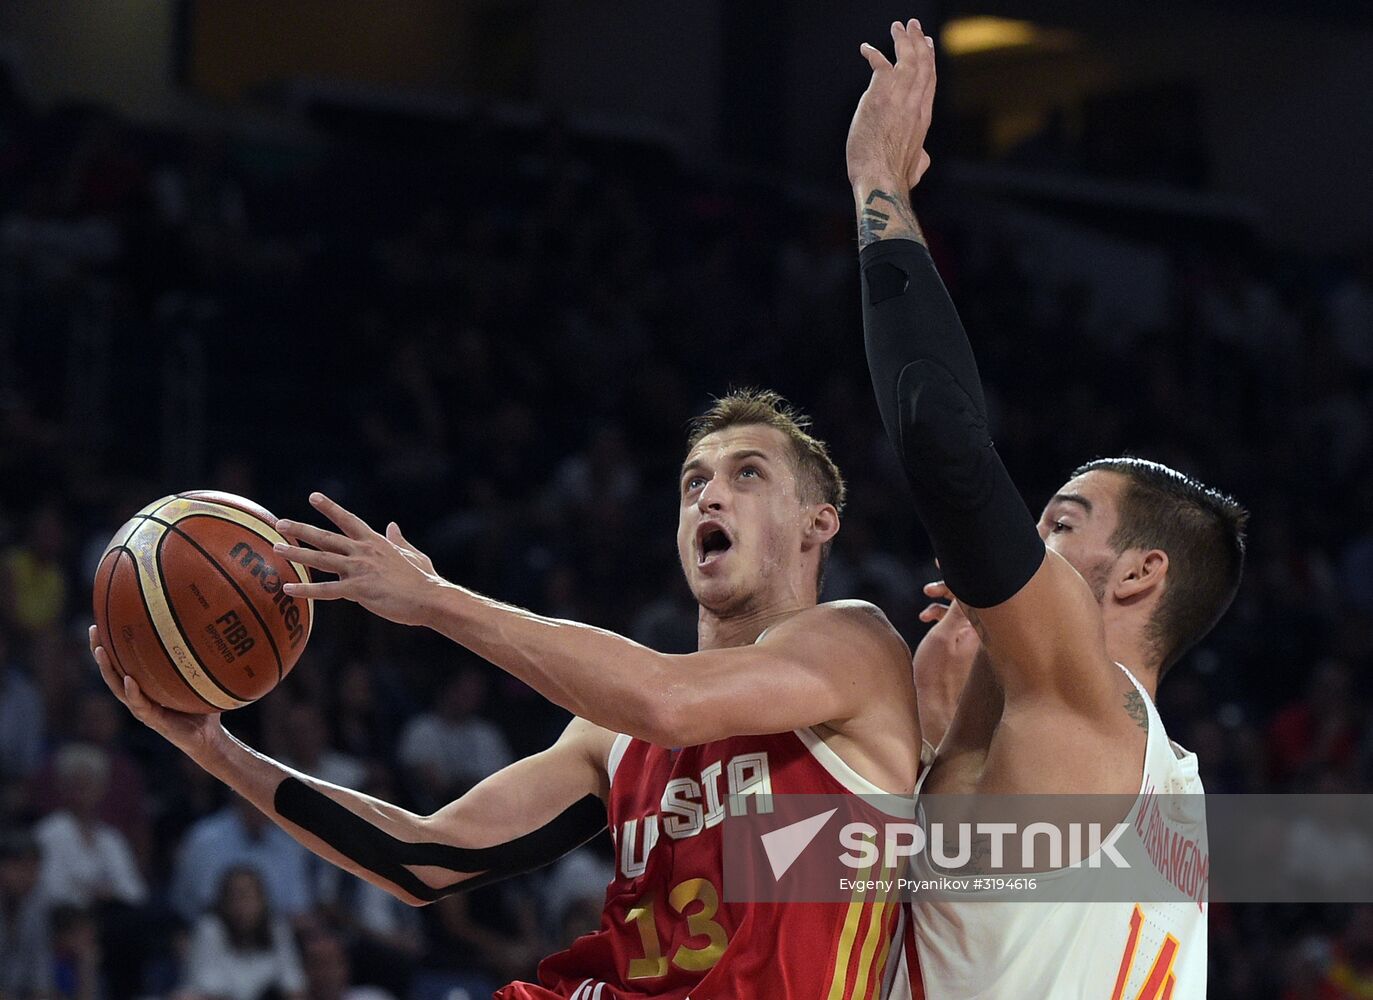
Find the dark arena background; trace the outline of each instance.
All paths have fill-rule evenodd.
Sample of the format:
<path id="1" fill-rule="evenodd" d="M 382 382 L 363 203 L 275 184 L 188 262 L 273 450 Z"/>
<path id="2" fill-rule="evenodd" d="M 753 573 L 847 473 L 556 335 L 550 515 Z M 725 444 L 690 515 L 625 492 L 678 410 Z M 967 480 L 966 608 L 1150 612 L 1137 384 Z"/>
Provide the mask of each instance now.
<path id="1" fill-rule="evenodd" d="M 85 647 L 94 568 L 113 529 L 152 498 L 187 489 L 224 489 L 309 521 L 308 492 L 322 488 L 375 524 L 395 519 L 451 580 L 533 610 L 611 628 L 667 652 L 694 648 L 696 612 L 675 560 L 676 479 L 688 418 L 732 386 L 771 386 L 809 413 L 850 481 L 851 497 L 824 594 L 875 601 L 914 645 L 932 558 L 879 422 L 863 357 L 852 201 L 844 170 L 844 133 L 868 75 L 859 42 L 890 49 L 889 22 L 914 15 L 940 43 L 931 168 L 914 201 L 979 358 L 999 450 L 1034 510 L 1080 461 L 1121 451 L 1158 458 L 1235 494 L 1252 510 L 1248 571 L 1232 611 L 1164 681 L 1158 701 L 1171 736 L 1199 754 L 1207 792 L 1369 792 L 1373 759 L 1373 191 L 1367 168 L 1373 144 L 1373 13 L 1338 0 L 1104 4 L 1061 0 L 892 4 L 706 0 L 676 5 L 560 0 L 35 1 L 0 4 L 0 874 L 0 977 L 41 969 L 58 997 L 247 996 L 197 933 L 209 912 L 266 899 L 275 950 L 300 968 L 277 995 L 432 1000 L 482 997 L 596 924 L 610 870 L 608 837 L 533 874 L 414 910 L 328 870 L 125 712 L 102 685 Z M 226 719 L 232 733 L 300 769 L 426 812 L 558 735 L 566 713 L 451 643 L 346 606 L 321 605 L 309 650 L 280 690 Z M 1216 905 L 1210 914 L 1211 999 L 1327 1000 L 1373 996 L 1373 906 Z M 92 852 L 119 874 L 96 894 L 68 891 L 63 874 L 95 859 L 41 856 L 33 890 L 32 834 L 68 810 L 108 823 L 94 843 L 39 837 L 44 851 Z M 15 912 L 42 890 L 41 934 L 25 940 Z"/>

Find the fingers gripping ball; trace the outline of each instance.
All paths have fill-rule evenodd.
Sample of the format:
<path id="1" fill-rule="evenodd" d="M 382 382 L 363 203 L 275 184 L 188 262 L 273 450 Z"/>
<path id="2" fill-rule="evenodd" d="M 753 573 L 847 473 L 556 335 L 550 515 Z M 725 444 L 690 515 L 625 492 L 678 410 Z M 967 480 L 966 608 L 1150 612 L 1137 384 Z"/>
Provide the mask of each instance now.
<path id="1" fill-rule="evenodd" d="M 119 675 L 131 674 L 148 697 L 166 707 L 189 713 L 208 713 L 242 707 L 265 695 L 292 669 L 306 645 L 313 622 L 312 602 L 284 593 L 283 583 L 309 581 L 308 570 L 273 553 L 272 545 L 285 539 L 274 527 L 276 518 L 259 505 L 232 494 L 204 491 L 166 496 L 141 510 L 115 533 L 98 566 L 94 590 L 94 610 L 99 639 Z"/>

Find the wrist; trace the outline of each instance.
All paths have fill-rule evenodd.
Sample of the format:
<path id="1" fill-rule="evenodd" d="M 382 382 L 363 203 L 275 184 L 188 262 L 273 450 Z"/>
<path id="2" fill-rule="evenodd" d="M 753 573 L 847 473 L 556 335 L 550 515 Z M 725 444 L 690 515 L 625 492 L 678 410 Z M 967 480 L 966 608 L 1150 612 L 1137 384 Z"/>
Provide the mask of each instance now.
<path id="1" fill-rule="evenodd" d="M 448 634 L 447 625 L 451 623 L 455 610 L 454 602 L 461 599 L 463 591 L 453 584 L 437 576 L 432 576 L 420 590 L 416 598 L 417 624 L 443 634 Z"/>
<path id="2" fill-rule="evenodd" d="M 220 721 L 216 719 L 200 728 L 188 738 L 178 743 L 178 748 L 203 769 L 218 777 L 228 756 L 233 739 Z"/>
<path id="3" fill-rule="evenodd" d="M 893 239 L 911 240 L 924 245 L 924 238 L 911 206 L 909 191 L 905 181 L 895 184 L 888 180 L 876 176 L 862 179 L 854 185 L 855 207 L 858 224 L 858 244 L 860 251 L 880 241 Z"/>
<path id="4" fill-rule="evenodd" d="M 862 175 L 852 181 L 852 186 L 855 202 L 861 207 L 874 191 L 879 191 L 890 197 L 899 199 L 909 205 L 910 199 L 910 188 L 906 181 L 898 175 L 891 173 L 871 173 Z"/>

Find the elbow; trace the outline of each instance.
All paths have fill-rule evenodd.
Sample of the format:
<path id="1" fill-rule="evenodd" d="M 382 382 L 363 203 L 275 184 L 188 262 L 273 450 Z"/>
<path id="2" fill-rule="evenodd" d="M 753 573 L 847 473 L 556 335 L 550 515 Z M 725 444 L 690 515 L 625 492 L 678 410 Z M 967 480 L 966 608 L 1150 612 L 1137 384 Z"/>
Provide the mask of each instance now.
<path id="1" fill-rule="evenodd" d="M 674 747 L 693 745 L 685 734 L 686 727 L 684 715 L 665 699 L 650 697 L 645 699 L 634 720 L 634 725 L 628 729 L 630 734 L 657 746 Z"/>
<path id="2" fill-rule="evenodd" d="M 386 885 L 386 890 L 395 898 L 413 908 L 422 908 L 437 902 L 448 896 L 469 890 L 468 882 L 476 873 L 464 875 L 455 882 L 443 887 L 433 886 L 423 881 L 424 891 L 418 895 L 393 883 Z"/>
<path id="3" fill-rule="evenodd" d="M 657 746 L 671 748 L 695 745 L 700 740 L 688 734 L 688 727 L 685 720 L 669 708 L 659 708 L 651 715 L 644 718 L 638 732 L 630 734 Z"/>
<path id="4" fill-rule="evenodd" d="M 435 900 L 438 896 L 430 896 L 422 897 L 394 882 L 389 878 L 381 876 L 377 873 L 371 872 L 364 874 L 356 872 L 351 873 L 383 890 L 397 900 L 411 907 L 419 908 L 427 905 Z"/>
<path id="5" fill-rule="evenodd" d="M 654 675 L 644 684 L 639 686 L 632 727 L 626 731 L 657 746 L 670 747 L 691 746 L 703 741 L 699 724 L 701 719 L 691 688 L 670 664 L 670 658 L 665 656 Z"/>

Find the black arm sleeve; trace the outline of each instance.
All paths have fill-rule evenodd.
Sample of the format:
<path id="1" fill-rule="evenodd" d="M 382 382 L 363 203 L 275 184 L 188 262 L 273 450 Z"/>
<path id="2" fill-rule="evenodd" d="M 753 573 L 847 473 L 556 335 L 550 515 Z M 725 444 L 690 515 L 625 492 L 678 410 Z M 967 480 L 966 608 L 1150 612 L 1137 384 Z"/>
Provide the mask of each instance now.
<path id="1" fill-rule="evenodd" d="M 1034 519 L 1006 471 L 988 435 L 985 401 L 971 346 L 954 307 L 926 249 L 914 240 L 888 239 L 869 244 L 860 253 L 866 352 L 876 397 L 887 432 L 898 453 L 915 498 L 917 512 L 931 540 L 948 586 L 961 601 L 973 607 L 991 607 L 1008 599 L 1024 586 L 1040 566 L 1046 553 Z"/>
<path id="2" fill-rule="evenodd" d="M 467 891 L 548 864 L 592 838 L 607 826 L 605 810 L 599 797 L 587 795 L 540 828 L 505 843 L 484 848 L 463 848 L 437 843 L 413 843 L 402 841 L 373 825 L 323 793 L 294 777 L 285 778 L 276 789 L 273 805 L 280 816 L 312 834 L 349 859 L 426 903 L 458 891 Z M 417 877 L 408 866 L 433 866 L 472 877 L 436 890 Z"/>

